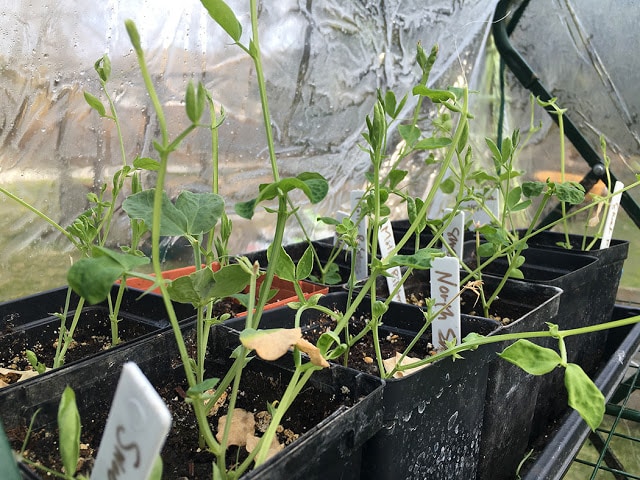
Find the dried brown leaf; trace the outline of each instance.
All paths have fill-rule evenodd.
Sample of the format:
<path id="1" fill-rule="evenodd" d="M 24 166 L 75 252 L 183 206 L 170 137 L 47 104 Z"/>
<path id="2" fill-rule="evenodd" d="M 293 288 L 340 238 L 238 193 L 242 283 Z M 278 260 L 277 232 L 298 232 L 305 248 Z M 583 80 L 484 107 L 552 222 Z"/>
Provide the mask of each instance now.
<path id="1" fill-rule="evenodd" d="M 247 436 L 255 434 L 255 420 L 253 414 L 243 409 L 235 408 L 233 411 L 227 445 L 231 445 L 242 446 L 246 445 Z M 228 416 L 226 415 L 220 418 L 218 422 L 218 427 L 216 435 L 217 442 L 222 442 L 224 431 Z"/>
<path id="2" fill-rule="evenodd" d="M 265 360 L 275 360 L 283 356 L 302 336 L 300 327 L 290 329 L 256 330 L 246 330 L 242 332 L 240 339 L 243 345 L 249 349 L 255 350 L 258 356 Z"/>
<path id="3" fill-rule="evenodd" d="M 330 366 L 326 359 L 322 356 L 319 349 L 304 338 L 300 338 L 296 343 L 295 346 L 301 351 L 309 355 L 310 359 L 313 364 L 324 368 L 328 368 Z"/>
<path id="4" fill-rule="evenodd" d="M 273 438 L 267 454 L 266 459 L 271 457 L 276 454 L 284 448 L 284 445 L 280 444 L 275 436 Z M 254 435 L 248 435 L 246 439 L 246 450 L 250 453 L 255 449 L 257 445 L 261 438 Z"/>
<path id="5" fill-rule="evenodd" d="M 400 362 L 402 356 L 400 353 L 396 352 L 395 356 L 388 359 L 383 360 L 383 364 L 387 373 L 390 373 L 397 366 L 407 366 L 422 360 L 421 358 L 407 356 Z M 401 378 L 405 376 L 415 372 L 427 366 L 425 365 L 419 366 L 401 371 L 397 371 L 393 374 L 393 378 Z"/>

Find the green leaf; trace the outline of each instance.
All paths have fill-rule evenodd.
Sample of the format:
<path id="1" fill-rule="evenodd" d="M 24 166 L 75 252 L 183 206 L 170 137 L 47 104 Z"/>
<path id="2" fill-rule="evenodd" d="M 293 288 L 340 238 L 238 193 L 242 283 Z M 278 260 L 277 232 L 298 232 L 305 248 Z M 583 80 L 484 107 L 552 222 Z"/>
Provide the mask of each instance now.
<path id="1" fill-rule="evenodd" d="M 510 157 L 512 153 L 512 146 L 513 148 L 511 137 L 505 137 L 502 142 L 501 150 L 502 158 L 510 158 Z"/>
<path id="2" fill-rule="evenodd" d="M 163 464 L 161 456 L 157 454 L 152 469 L 148 476 L 147 480 L 162 480 L 163 468 Z"/>
<path id="3" fill-rule="evenodd" d="M 507 207 L 509 210 L 513 210 L 513 209 L 519 202 L 522 194 L 522 190 L 521 187 L 517 186 L 510 190 L 507 196 Z"/>
<path id="4" fill-rule="evenodd" d="M 425 96 L 431 99 L 435 103 L 441 103 L 450 100 L 456 101 L 456 95 L 449 90 L 431 89 L 423 85 L 418 85 L 413 88 L 412 93 L 415 95 Z"/>
<path id="5" fill-rule="evenodd" d="M 194 125 L 199 121 L 203 113 L 205 105 L 206 95 L 204 91 L 204 88 L 201 82 L 198 85 L 198 89 L 195 88 L 192 81 L 190 81 L 187 86 L 185 97 L 185 109 L 188 117 Z"/>
<path id="6" fill-rule="evenodd" d="M 98 74 L 100 78 L 103 82 L 107 82 L 109 80 L 111 73 L 111 63 L 109 57 L 105 54 L 99 59 L 94 63 L 94 69 Z"/>
<path id="7" fill-rule="evenodd" d="M 296 266 L 296 280 L 303 280 L 309 277 L 313 269 L 314 260 L 313 253 L 313 249 L 310 244 L 307 248 L 298 262 Z"/>
<path id="8" fill-rule="evenodd" d="M 395 189 L 400 182 L 407 176 L 408 172 L 408 171 L 396 169 L 394 169 L 389 172 L 389 188 L 394 189 Z"/>
<path id="9" fill-rule="evenodd" d="M 411 147 L 417 142 L 421 135 L 420 129 L 414 125 L 398 125 L 398 131 L 401 136 L 405 141 L 407 145 Z"/>
<path id="10" fill-rule="evenodd" d="M 81 423 L 76 401 L 75 394 L 71 387 L 66 386 L 61 397 L 58 410 L 59 448 L 62 463 L 66 474 L 73 478 L 75 474 L 79 458 L 80 446 Z"/>
<path id="11" fill-rule="evenodd" d="M 3 480 L 21 480 L 25 477 L 19 472 L 15 457 L 3 427 L 2 422 L 0 422 L 0 465 L 2 465 L 3 471 Z"/>
<path id="12" fill-rule="evenodd" d="M 159 162 L 154 159 L 146 157 L 137 157 L 133 163 L 134 167 L 144 170 L 151 171 L 158 171 L 160 167 Z"/>
<path id="13" fill-rule="evenodd" d="M 377 300 L 373 303 L 371 310 L 372 312 L 372 316 L 375 318 L 380 318 L 385 314 L 388 309 L 388 307 L 383 301 Z"/>
<path id="14" fill-rule="evenodd" d="M 494 255 L 496 251 L 496 246 L 492 243 L 483 243 L 481 244 L 480 244 L 477 250 L 478 255 L 482 258 L 483 257 L 490 257 Z"/>
<path id="15" fill-rule="evenodd" d="M 148 258 L 132 254 L 116 252 L 103 247 L 96 246 L 92 250 L 92 258 L 83 258 L 74 263 L 67 273 L 67 281 L 74 291 L 84 298 L 91 304 L 99 303 L 107 297 L 114 282 L 120 278 L 123 274 L 149 262 Z"/>
<path id="16" fill-rule="evenodd" d="M 106 113 L 106 110 L 102 102 L 96 97 L 88 92 L 84 92 L 84 96 L 85 100 L 92 109 L 96 110 L 101 117 L 104 117 Z"/>
<path id="17" fill-rule="evenodd" d="M 526 339 L 520 339 L 505 349 L 499 356 L 508 361 L 520 367 L 528 373 L 535 375 L 543 375 L 552 371 L 561 364 L 562 360 L 559 354 L 553 350 L 545 347 L 542 347 Z"/>
<path id="18" fill-rule="evenodd" d="M 581 184 L 574 182 L 566 182 L 562 183 L 556 183 L 556 195 L 558 200 L 572 204 L 576 205 L 582 203 L 584 200 L 585 193 L 584 188 Z"/>
<path id="19" fill-rule="evenodd" d="M 303 172 L 296 177 L 283 179 L 277 182 L 259 185 L 260 192 L 257 198 L 244 202 L 237 203 L 234 207 L 237 214 L 243 218 L 251 219 L 255 212 L 255 206 L 259 203 L 265 200 L 272 200 L 277 196 L 285 194 L 294 189 L 300 189 L 307 197 L 314 204 L 324 199 L 328 191 L 329 187 L 328 183 L 322 175 L 314 172 Z"/>
<path id="20" fill-rule="evenodd" d="M 312 172 L 304 172 L 295 177 L 304 182 L 309 187 L 309 192 L 304 192 L 312 203 L 317 203 L 323 200 L 326 196 L 329 189 L 329 185 L 326 179 L 318 173 Z"/>
<path id="21" fill-rule="evenodd" d="M 511 208 L 511 212 L 515 212 L 527 209 L 532 203 L 531 200 L 527 200 L 517 204 Z"/>
<path id="22" fill-rule="evenodd" d="M 213 193 L 195 193 L 188 191 L 183 191 L 176 200 L 175 207 L 183 214 L 187 221 L 187 226 L 186 233 L 193 235 L 198 235 L 210 231 L 216 224 L 224 212 L 224 202 L 221 196 Z"/>
<path id="23" fill-rule="evenodd" d="M 454 180 L 450 178 L 447 178 L 441 182 L 440 185 L 440 189 L 443 193 L 448 194 L 452 194 L 455 190 L 456 184 Z"/>
<path id="24" fill-rule="evenodd" d="M 105 300 L 109 293 L 114 282 L 120 278 L 125 271 L 121 264 L 108 257 L 99 257 L 97 258 L 83 258 L 74 263 L 67 273 L 67 280 L 69 284 L 76 293 L 86 299 L 89 304 L 95 304 Z"/>
<path id="25" fill-rule="evenodd" d="M 160 235 L 165 236 L 180 236 L 188 233 L 188 222 L 186 216 L 179 210 L 175 206 L 170 200 L 166 192 L 162 192 Z M 122 207 L 130 218 L 144 221 L 150 228 L 153 222 L 153 213 L 155 189 L 149 189 L 129 196 L 124 201 Z"/>
<path id="26" fill-rule="evenodd" d="M 133 254 L 123 253 L 99 246 L 94 246 L 91 253 L 93 257 L 108 257 L 122 266 L 124 270 L 130 271 L 136 268 L 149 263 L 149 257 L 143 257 Z"/>
<path id="27" fill-rule="evenodd" d="M 389 261 L 388 267 L 403 266 L 419 269 L 427 269 L 431 267 L 431 262 L 433 258 L 440 257 L 444 255 L 441 250 L 432 248 L 422 248 L 410 255 L 394 255 Z"/>
<path id="28" fill-rule="evenodd" d="M 170 299 L 176 302 L 194 305 L 197 308 L 207 304 L 206 298 L 208 297 L 208 292 L 204 293 L 198 291 L 194 284 L 194 278 L 188 275 L 174 279 L 167 287 L 167 289 Z M 212 285 L 213 283 L 212 271 L 210 274 L 205 273 L 200 275 L 208 275 Z"/>
<path id="29" fill-rule="evenodd" d="M 385 95 L 384 102 L 384 107 L 385 111 L 390 117 L 395 118 L 396 112 L 396 99 L 395 95 L 393 91 L 387 91 Z"/>
<path id="30" fill-rule="evenodd" d="M 197 307 L 204 306 L 213 301 L 234 295 L 244 290 L 250 281 L 251 276 L 240 264 L 227 264 L 215 273 L 208 267 L 196 271 L 188 276 L 180 277 L 172 281 L 168 288 L 169 294 L 172 300 L 182 303 L 190 303 Z"/>
<path id="31" fill-rule="evenodd" d="M 423 139 L 415 144 L 414 148 L 420 150 L 428 150 L 441 148 L 449 146 L 451 143 L 451 139 L 444 137 L 431 137 L 429 138 Z"/>
<path id="32" fill-rule="evenodd" d="M 493 155 L 496 166 L 499 166 L 503 164 L 503 158 L 502 154 L 497 146 L 493 140 L 487 137 L 486 139 L 485 137 L 485 142 L 491 151 Z"/>
<path id="33" fill-rule="evenodd" d="M 46 370 L 46 365 L 40 362 L 37 357 L 36 353 L 31 350 L 27 349 L 26 348 L 25 353 L 28 361 L 34 370 L 40 374 L 44 373 Z"/>
<path id="34" fill-rule="evenodd" d="M 222 0 L 201 0 L 202 5 L 204 6 L 213 20 L 220 25 L 235 42 L 239 42 L 242 32 L 242 27 L 231 8 Z"/>
<path id="35" fill-rule="evenodd" d="M 250 219 L 254 216 L 255 208 L 257 201 L 257 199 L 252 199 L 245 202 L 239 202 L 234 205 L 234 210 L 241 218 Z"/>
<path id="36" fill-rule="evenodd" d="M 569 362 L 566 367 L 564 381 L 568 394 L 568 404 L 577 411 L 594 432 L 602 421 L 605 411 L 605 399 L 603 395 L 593 382 L 580 366 Z"/>
<path id="37" fill-rule="evenodd" d="M 279 247 L 279 252 L 276 264 L 275 265 L 275 275 L 284 280 L 292 282 L 296 281 L 295 274 L 295 265 L 292 259 L 280 244 Z M 271 263 L 273 256 L 272 249 L 273 245 L 270 245 L 267 251 L 267 260 Z"/>
<path id="38" fill-rule="evenodd" d="M 520 269 L 516 268 L 509 272 L 509 277 L 512 278 L 520 280 L 522 280 L 525 278 L 523 273 Z"/>
<path id="39" fill-rule="evenodd" d="M 188 389 L 186 393 L 188 397 L 195 398 L 199 398 L 208 391 L 215 388 L 219 382 L 219 378 L 208 378 Z"/>

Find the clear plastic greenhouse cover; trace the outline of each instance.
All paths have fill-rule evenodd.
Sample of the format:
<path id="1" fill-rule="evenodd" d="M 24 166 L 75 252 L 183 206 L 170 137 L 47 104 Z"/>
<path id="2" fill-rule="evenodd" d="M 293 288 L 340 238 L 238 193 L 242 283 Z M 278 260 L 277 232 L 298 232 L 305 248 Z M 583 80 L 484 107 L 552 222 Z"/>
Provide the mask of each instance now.
<path id="1" fill-rule="evenodd" d="M 220 130 L 221 190 L 231 214 L 234 202 L 251 198 L 270 175 L 259 100 L 252 62 L 212 20 L 198 0 L 21 1 L 2 0 L 0 23 L 2 104 L 0 108 L 0 184 L 45 212 L 63 227 L 89 206 L 85 196 L 109 180 L 122 161 L 113 121 L 102 119 L 85 103 L 84 91 L 104 99 L 93 64 L 106 53 L 111 59 L 113 74 L 108 85 L 122 120 L 127 160 L 154 155 L 153 142 L 158 135 L 157 120 L 150 105 L 124 25 L 125 18 L 136 21 L 153 78 L 174 135 L 187 125 L 183 99 L 188 81 L 203 81 L 227 116 Z M 301 203 L 303 216 L 332 215 L 347 203 L 350 189 L 362 187 L 369 157 L 358 146 L 366 117 L 371 111 L 378 89 L 393 89 L 400 96 L 409 92 L 419 73 L 414 61 L 417 42 L 428 48 L 437 43 L 441 49 L 429 83 L 441 86 L 465 83 L 478 90 L 479 136 L 494 135 L 494 121 L 485 100 L 496 55 L 489 38 L 496 0 L 359 0 L 282 0 L 260 3 L 261 43 L 281 175 L 294 175 L 303 171 L 318 171 L 328 179 L 333 189 L 325 202 L 311 209 Z M 583 123 L 594 137 L 603 132 L 630 165 L 637 150 L 638 82 L 634 82 L 626 35 L 637 30 L 638 12 L 626 2 L 564 1 L 532 2 L 522 32 L 532 34 L 522 42 L 527 52 L 541 50 L 537 68 L 573 101 L 585 103 Z M 64 238 L 11 200 L 1 195 L 0 269 L 8 273 L 0 282 L 0 300 L 13 295 L 6 292 L 22 270 L 29 270 L 28 288 L 36 289 L 60 273 L 46 270 L 48 250 L 65 252 Z M 204 129 L 188 139 L 171 157 L 169 187 L 171 195 L 185 189 L 200 191 L 211 189 L 210 136 Z M 271 235 L 272 222 L 267 214 L 249 222 L 234 218 L 234 253 L 262 248 Z M 528 126 L 528 94 L 513 87 L 511 126 Z M 422 193 L 431 172 L 416 158 L 411 187 Z M 248 32 L 248 1 L 228 1 Z M 615 81 L 608 74 L 614 66 L 622 69 Z M 287 240 L 298 240 L 300 232 L 294 228 Z M 614 19 L 605 23 L 602 12 Z M 122 236 L 127 226 L 122 214 Z M 539 137 L 533 144 L 545 144 Z"/>
<path id="2" fill-rule="evenodd" d="M 559 104 L 596 151 L 600 151 L 600 136 L 606 140 L 612 171 L 626 184 L 632 183 L 640 169 L 640 84 L 637 73 L 638 68 L 636 50 L 639 44 L 638 27 L 640 23 L 640 10 L 636 1 L 559 0 L 550 2 L 529 2 L 511 37 L 512 44 L 521 54 L 551 94 L 559 98 Z M 527 115 L 527 95 L 512 82 L 515 88 L 510 97 L 515 102 L 511 106 L 510 112 L 520 112 L 520 124 Z M 522 165 L 525 170 L 532 171 L 535 163 L 539 161 L 540 147 L 532 148 L 529 165 Z M 584 175 L 589 168 L 579 158 L 573 157 L 575 172 Z M 543 138 L 552 122 L 548 116 L 544 121 Z M 638 201 L 638 190 L 629 193 Z M 553 135 L 548 135 L 551 142 L 555 140 Z M 514 8 L 521 2 L 512 2 Z"/>

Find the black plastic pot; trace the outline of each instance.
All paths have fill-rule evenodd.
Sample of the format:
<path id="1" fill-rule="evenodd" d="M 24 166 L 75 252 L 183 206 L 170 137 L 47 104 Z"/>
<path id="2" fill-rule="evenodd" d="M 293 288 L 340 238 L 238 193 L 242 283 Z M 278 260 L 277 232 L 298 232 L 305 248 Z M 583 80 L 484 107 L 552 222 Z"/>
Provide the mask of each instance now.
<path id="1" fill-rule="evenodd" d="M 532 430 L 534 412 L 536 408 L 538 392 L 548 380 L 528 374 L 514 365 L 496 358 L 488 367 L 488 378 L 477 477 L 489 479 L 510 478 L 522 457 L 529 442 L 529 434 Z M 534 262 L 525 275 L 536 276 L 547 280 L 555 278 L 548 286 L 543 283 L 508 280 L 499 296 L 499 302 L 492 310 L 493 314 L 503 318 L 509 316 L 513 321 L 497 330 L 495 334 L 542 330 L 546 328 L 545 322 L 560 322 L 557 313 L 565 295 L 558 286 L 570 286 L 572 271 L 558 268 L 552 271 L 539 268 Z M 415 271 L 405 284 L 407 293 L 422 297 L 430 295 L 429 271 Z M 485 274 L 483 288 L 487 297 L 496 289 L 500 277 Z M 594 262 L 594 258 L 575 257 L 571 267 L 577 271 Z M 475 303 L 475 295 L 468 291 L 463 294 L 462 303 L 468 306 Z M 491 272 L 498 273 L 506 266 L 498 262 L 492 266 Z M 380 281 L 377 288 L 382 296 L 386 293 L 386 285 Z M 499 344 L 494 347 L 499 351 L 508 345 Z M 538 304 L 541 309 L 528 315 Z"/>
<path id="2" fill-rule="evenodd" d="M 298 418 L 308 422 L 302 427 L 300 438 L 252 472 L 245 478 L 289 478 L 298 479 L 321 478 L 360 478 L 361 448 L 364 442 L 380 429 L 382 422 L 382 381 L 338 366 L 314 373 L 298 401 L 312 402 L 314 411 L 306 404 L 294 403 L 287 414 L 287 419 Z M 50 375 L 39 377 L 17 389 L 5 392 L 0 389 L 0 416 L 7 428 L 22 428 L 29 423 L 34 412 L 40 408 L 34 427 L 54 429 L 58 402 L 65 385 L 70 385 L 75 391 L 84 428 L 94 430 L 96 446 L 106 418 L 96 416 L 108 410 L 123 364 L 128 361 L 134 361 L 157 389 L 166 389 L 168 384 L 173 397 L 179 396 L 172 388 L 176 385 L 185 388 L 183 367 L 180 362 L 172 331 L 165 331 L 142 341 L 54 372 Z M 275 362 L 267 362 L 254 358 L 246 367 L 241 388 L 247 397 L 252 388 L 271 392 L 283 390 L 292 371 L 292 356 L 288 355 Z M 220 376 L 231 363 L 230 354 L 238 343 L 237 333 L 218 325 L 211 332 L 206 368 L 208 376 Z M 196 433 L 192 444 L 183 437 L 172 440 L 171 433 L 163 451 L 165 457 L 169 449 L 174 450 L 188 444 L 195 450 L 198 446 Z M 188 476 L 188 465 L 173 466 L 165 461 L 165 475 L 169 478 Z M 207 459 L 197 476 L 210 475 L 212 458 Z M 316 412 L 327 411 L 328 416 L 317 423 L 309 424 Z M 267 394 L 258 403 L 263 407 L 277 398 Z M 242 407 L 242 397 L 237 405 Z M 184 402 L 176 399 L 171 402 Z"/>
<path id="3" fill-rule="evenodd" d="M 63 311 L 67 294 L 67 286 L 0 304 L 0 359 L 5 365 L 17 363 L 23 369 L 27 364 L 24 349 L 34 350 L 40 359 L 54 354 L 61 321 L 54 313 Z M 161 298 L 149 295 L 142 296 L 141 292 L 127 289 L 124 293 L 119 313 L 118 331 L 120 339 L 125 343 L 142 339 L 149 335 L 169 327 L 169 321 L 165 306 Z M 69 349 L 65 358 L 65 366 L 88 355 L 93 355 L 102 345 L 94 345 L 92 340 L 103 338 L 107 344 L 111 338 L 111 327 L 107 301 L 94 305 L 85 304 L 73 336 L 76 343 Z M 195 311 L 191 305 L 179 304 L 175 303 L 174 307 L 179 321 L 194 316 Z M 78 295 L 72 294 L 70 300 L 70 309 L 64 324 L 69 328 L 79 300 Z M 113 286 L 111 294 L 114 299 L 120 286 Z"/>
<path id="4" fill-rule="evenodd" d="M 599 249 L 599 240 L 596 244 L 595 248 L 587 251 L 581 250 L 583 237 L 579 235 L 569 235 L 569 241 L 573 248 L 568 250 L 557 245 L 565 240 L 565 235 L 558 232 L 544 231 L 530 238 L 527 243 L 536 249 L 594 257 L 599 260 L 586 273 L 589 284 L 584 286 L 591 290 L 585 295 L 588 300 L 588 315 L 583 318 L 585 325 L 591 325 L 606 322 L 611 316 L 614 306 L 622 272 L 623 265 L 628 255 L 629 241 L 612 239 L 609 249 Z M 600 363 L 602 352 L 602 346 L 606 341 L 606 332 L 585 335 L 579 340 L 580 345 L 574 348 L 574 362 L 580 364 L 587 373 L 593 372 L 594 368 Z M 586 246 L 592 241 L 592 237 L 586 237 Z M 518 231 L 522 235 L 524 231 Z"/>
<path id="5" fill-rule="evenodd" d="M 496 348 L 488 347 L 465 353 L 463 361 L 444 360 L 408 376 L 386 380 L 384 398 L 384 428 L 365 445 L 362 479 L 416 479 L 429 478 L 466 479 L 475 477 L 481 437 L 487 376 L 492 361 L 496 360 Z M 560 291 L 556 288 L 510 281 L 508 290 L 518 289 L 520 294 L 513 303 L 521 314 L 523 323 L 535 316 L 550 320 L 556 310 Z M 418 307 L 392 302 L 382 320 L 381 337 L 396 333 L 412 339 L 424 323 L 424 315 Z M 484 318 L 462 315 L 463 336 L 473 332 L 488 334 L 500 328 L 500 323 Z M 275 310 L 264 314 L 260 328 L 293 327 L 294 311 Z M 319 300 L 322 305 L 344 311 L 347 294 L 332 293 Z M 301 316 L 300 325 L 306 332 L 317 324 L 317 312 L 306 311 Z M 354 317 L 370 315 L 368 302 L 364 302 Z M 430 330 L 425 338 L 430 341 Z"/>
<path id="6" fill-rule="evenodd" d="M 564 415 L 553 432 L 548 432 L 547 440 L 543 449 L 536 452 L 531 456 L 531 460 L 525 463 L 521 477 L 525 480 L 536 480 L 540 479 L 559 480 L 563 477 L 586 438 L 590 430 L 588 426 L 576 411 L 565 408 Z M 607 340 L 603 359 L 593 378 L 596 385 L 603 393 L 608 401 L 624 377 L 627 367 L 640 346 L 640 323 L 630 326 L 617 328 L 610 331 Z M 621 306 L 615 306 L 610 319 L 615 320 L 640 315 L 640 309 Z"/>
<path id="7" fill-rule="evenodd" d="M 489 373 L 489 386 L 487 390 L 486 411 L 478 474 L 479 479 L 511 479 L 526 450 L 530 435 L 538 436 L 546 423 L 553 420 L 552 413 L 561 405 L 566 404 L 566 399 L 559 398 L 559 392 L 563 392 L 563 377 L 559 371 L 540 377 L 533 376 L 506 362 L 494 362 Z M 518 322 L 504 327 L 502 333 L 517 333 L 527 331 L 547 330 L 546 322 L 558 324 L 562 330 L 583 326 L 589 310 L 588 286 L 597 262 L 597 258 L 580 255 L 573 255 L 557 251 L 548 251 L 530 248 L 523 251 L 526 261 L 520 268 L 524 275 L 524 283 L 554 286 L 563 290 L 555 317 L 551 319 L 537 317 L 536 321 L 524 323 Z M 498 259 L 483 269 L 483 277 L 486 281 L 489 276 L 502 277 L 507 270 L 508 264 L 505 259 Z M 575 362 L 589 339 L 573 337 L 566 340 L 570 361 Z M 535 341 L 551 348 L 556 347 L 551 339 Z M 509 295 L 505 291 L 501 296 Z"/>

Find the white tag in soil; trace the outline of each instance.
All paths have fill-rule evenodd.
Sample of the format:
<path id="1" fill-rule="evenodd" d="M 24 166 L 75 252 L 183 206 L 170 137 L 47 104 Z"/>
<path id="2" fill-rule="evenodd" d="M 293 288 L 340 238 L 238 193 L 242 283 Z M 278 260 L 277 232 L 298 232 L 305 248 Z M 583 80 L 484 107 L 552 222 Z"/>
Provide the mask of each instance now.
<path id="1" fill-rule="evenodd" d="M 364 193 L 362 190 L 355 190 L 351 191 L 350 198 L 352 214 L 352 221 L 357 224 L 358 231 L 357 240 L 358 243 L 355 254 L 355 274 L 356 280 L 366 279 L 368 276 L 368 263 L 367 240 L 367 222 L 366 218 L 362 218 L 362 209 L 360 206 L 360 201 Z"/>
<path id="2" fill-rule="evenodd" d="M 600 249 L 604 249 L 609 248 L 613 233 L 621 199 L 622 194 L 619 194 L 612 197 L 610 203 L 602 238 L 601 240 Z M 620 192 L 624 188 L 624 184 L 617 180 L 614 187 L 614 193 Z"/>
<path id="3" fill-rule="evenodd" d="M 459 212 L 452 220 L 443 233 L 443 240 L 453 251 L 458 259 L 462 259 L 463 253 L 464 237 L 463 239 L 464 231 L 465 212 Z M 446 255 L 450 255 L 449 250 L 443 245 L 442 249 Z M 452 209 L 447 209 L 447 213 L 451 213 Z"/>
<path id="4" fill-rule="evenodd" d="M 450 341 L 456 339 L 459 345 L 461 338 L 460 315 L 460 298 L 458 294 L 460 289 L 459 268 L 460 268 L 458 259 L 454 257 L 433 258 L 431 270 L 431 298 L 435 300 L 435 304 L 433 308 L 434 313 L 440 312 L 432 322 L 432 343 L 436 348 L 445 346 L 445 341 Z"/>
<path id="5" fill-rule="evenodd" d="M 379 244 L 381 257 L 384 258 L 396 247 L 396 244 L 391 223 L 389 220 L 379 227 L 378 242 Z M 390 275 L 386 279 L 390 294 L 400 282 L 402 275 L 400 267 L 394 267 L 387 270 Z M 400 286 L 398 292 L 394 295 L 393 300 L 399 302 L 406 303 L 406 297 L 404 287 Z"/>
<path id="6" fill-rule="evenodd" d="M 146 480 L 163 445 L 171 426 L 171 415 L 161 398 L 136 364 L 129 362 L 124 365 L 109 414 L 92 474 L 92 480 L 112 479 L 123 480 Z"/>

